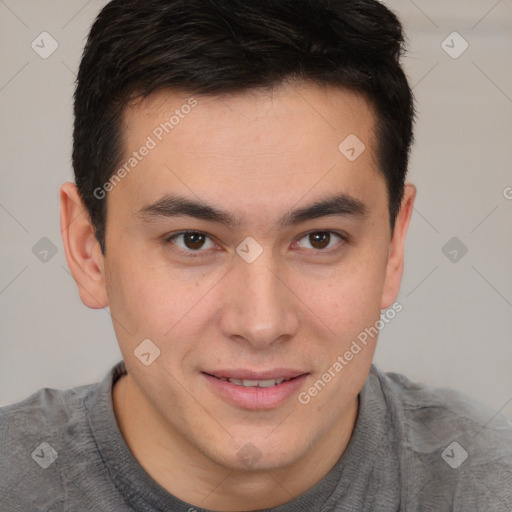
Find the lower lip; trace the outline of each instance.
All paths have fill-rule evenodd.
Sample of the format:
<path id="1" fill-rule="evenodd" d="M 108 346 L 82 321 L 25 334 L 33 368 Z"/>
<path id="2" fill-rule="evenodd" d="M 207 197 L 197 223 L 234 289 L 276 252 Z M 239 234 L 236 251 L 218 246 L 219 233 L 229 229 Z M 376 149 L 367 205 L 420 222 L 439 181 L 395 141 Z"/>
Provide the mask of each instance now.
<path id="1" fill-rule="evenodd" d="M 307 374 L 302 375 L 290 380 L 274 386 L 266 388 L 240 386 L 224 380 L 203 373 L 203 375 L 217 393 L 221 395 L 224 399 L 243 409 L 262 410 L 276 408 L 292 396 L 297 394 L 305 379 Z"/>

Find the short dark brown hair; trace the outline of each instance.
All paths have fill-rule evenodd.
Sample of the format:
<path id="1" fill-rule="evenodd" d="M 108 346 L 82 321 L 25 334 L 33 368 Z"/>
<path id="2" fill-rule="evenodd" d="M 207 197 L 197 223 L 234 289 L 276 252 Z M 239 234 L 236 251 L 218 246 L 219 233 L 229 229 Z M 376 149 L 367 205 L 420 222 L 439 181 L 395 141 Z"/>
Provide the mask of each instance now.
<path id="1" fill-rule="evenodd" d="M 402 200 L 411 144 L 413 140 L 414 105 L 412 92 L 399 61 L 404 49 L 402 26 L 395 14 L 377 0 L 113 0 L 104 7 L 92 26 L 80 65 L 75 92 L 73 162 L 76 184 L 95 230 L 95 235 L 104 253 L 107 201 L 94 192 L 111 178 L 122 158 L 122 113 L 129 101 L 165 89 L 196 94 L 214 95 L 275 86 L 288 79 L 296 79 L 337 86 L 359 92 L 371 103 L 376 114 L 377 159 L 387 185 L 390 221 L 392 229 Z"/>

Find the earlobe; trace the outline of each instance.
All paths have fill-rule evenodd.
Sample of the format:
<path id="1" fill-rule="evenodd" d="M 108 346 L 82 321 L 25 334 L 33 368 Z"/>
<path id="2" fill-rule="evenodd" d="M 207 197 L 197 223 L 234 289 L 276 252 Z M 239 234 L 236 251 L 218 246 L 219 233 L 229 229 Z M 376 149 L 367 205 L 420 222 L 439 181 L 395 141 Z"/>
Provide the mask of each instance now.
<path id="1" fill-rule="evenodd" d="M 416 187 L 412 184 L 405 184 L 404 195 L 399 213 L 396 220 L 392 238 L 390 245 L 389 255 L 386 270 L 386 274 L 382 298 L 381 309 L 385 309 L 391 306 L 398 296 L 403 273 L 404 263 L 404 256 L 406 236 L 412 215 L 415 197 L 416 197 Z"/>
<path id="2" fill-rule="evenodd" d="M 106 307 L 108 303 L 106 292 L 104 274 L 104 259 L 97 241 L 94 235 L 94 230 L 87 212 L 83 204 L 75 184 L 69 182 L 62 185 L 60 191 L 60 216 L 62 237 L 67 261 L 71 272 L 78 286 L 81 300 L 87 306 L 94 309 L 100 309 Z"/>

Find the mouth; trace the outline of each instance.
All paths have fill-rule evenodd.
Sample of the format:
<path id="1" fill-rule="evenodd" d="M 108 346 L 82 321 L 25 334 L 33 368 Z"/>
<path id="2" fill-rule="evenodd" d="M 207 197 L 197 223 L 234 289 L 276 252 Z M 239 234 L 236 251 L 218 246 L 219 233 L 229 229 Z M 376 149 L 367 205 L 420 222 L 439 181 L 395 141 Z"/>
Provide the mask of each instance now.
<path id="1" fill-rule="evenodd" d="M 224 401 L 239 408 L 253 410 L 266 410 L 276 408 L 298 393 L 309 372 L 286 369 L 277 369 L 270 371 L 257 373 L 243 370 L 231 370 L 210 372 L 202 372 L 212 391 Z"/>

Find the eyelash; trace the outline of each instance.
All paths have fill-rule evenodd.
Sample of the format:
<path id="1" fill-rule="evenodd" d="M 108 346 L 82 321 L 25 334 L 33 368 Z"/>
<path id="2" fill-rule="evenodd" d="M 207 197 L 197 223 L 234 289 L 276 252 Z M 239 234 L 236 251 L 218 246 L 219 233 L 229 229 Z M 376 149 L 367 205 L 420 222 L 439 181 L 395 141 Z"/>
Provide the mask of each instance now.
<path id="1" fill-rule="evenodd" d="M 343 245 L 349 242 L 349 239 L 347 235 L 335 231 L 327 230 L 314 230 L 302 235 L 298 239 L 298 241 L 317 233 L 325 233 L 330 235 L 334 235 L 340 239 L 340 243 Z M 197 249 L 199 250 L 184 250 L 180 248 L 177 249 L 173 248 L 171 250 L 188 258 L 203 258 L 208 256 L 207 250 Z M 165 244 L 176 246 L 172 241 L 179 237 L 190 233 L 195 234 L 204 235 L 207 239 L 212 240 L 210 236 L 205 232 L 190 230 L 185 230 L 165 237 Z M 328 249 L 312 249 L 313 252 L 321 254 L 331 254 L 340 250 L 340 246 Z"/>

